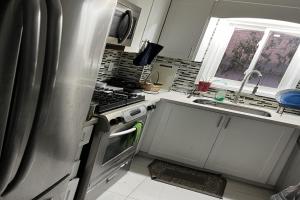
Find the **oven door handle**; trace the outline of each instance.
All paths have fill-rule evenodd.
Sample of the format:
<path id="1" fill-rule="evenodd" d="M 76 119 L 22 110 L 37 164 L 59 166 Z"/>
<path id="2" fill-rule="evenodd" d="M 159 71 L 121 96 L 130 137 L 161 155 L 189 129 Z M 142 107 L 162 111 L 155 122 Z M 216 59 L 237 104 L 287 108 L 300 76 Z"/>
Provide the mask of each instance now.
<path id="1" fill-rule="evenodd" d="M 135 127 L 124 131 L 123 131 L 111 134 L 109 137 L 110 138 L 119 137 L 120 136 L 129 134 L 136 131 L 137 130 Z"/>

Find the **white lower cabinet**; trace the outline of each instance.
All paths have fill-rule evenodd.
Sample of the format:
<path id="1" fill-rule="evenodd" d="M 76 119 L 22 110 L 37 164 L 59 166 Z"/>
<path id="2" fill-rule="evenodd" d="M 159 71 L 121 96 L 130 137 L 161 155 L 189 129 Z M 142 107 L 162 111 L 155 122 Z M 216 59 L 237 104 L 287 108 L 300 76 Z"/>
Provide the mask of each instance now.
<path id="1" fill-rule="evenodd" d="M 249 119 L 237 117 L 229 117 L 225 120 L 221 131 L 205 165 L 205 168 L 249 180 L 262 183 L 266 183 L 282 153 L 285 149 L 293 133 L 293 129 L 281 126 Z"/>
<path id="2" fill-rule="evenodd" d="M 159 118 L 157 126 L 154 131 L 154 138 L 149 153 L 153 155 L 196 166 L 200 167 L 204 167 L 205 162 L 214 143 L 219 132 L 221 123 L 223 116 L 217 113 L 197 109 L 170 103 L 164 103 L 163 110 L 160 115 L 155 117 Z"/>
<path id="3" fill-rule="evenodd" d="M 295 130 L 295 129 L 271 123 L 263 122 L 252 119 L 220 114 L 216 112 L 203 110 L 201 108 L 184 106 L 184 105 L 164 101 L 159 103 L 159 109 L 152 115 L 146 134 L 146 140 L 144 141 L 142 150 L 152 155 L 187 164 L 247 180 L 265 184 L 270 184 L 269 179 L 274 176 L 274 171 L 278 171 L 275 178 L 277 179 L 282 169 L 278 169 L 278 164 L 284 155 Z"/>

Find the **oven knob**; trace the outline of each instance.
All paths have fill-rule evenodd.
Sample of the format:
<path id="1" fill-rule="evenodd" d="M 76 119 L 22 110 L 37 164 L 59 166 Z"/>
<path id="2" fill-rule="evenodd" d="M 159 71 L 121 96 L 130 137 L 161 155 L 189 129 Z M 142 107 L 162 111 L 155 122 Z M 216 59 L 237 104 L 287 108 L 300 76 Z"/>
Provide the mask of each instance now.
<path id="1" fill-rule="evenodd" d="M 111 126 L 116 125 L 118 124 L 118 120 L 116 119 L 111 119 L 109 123 L 110 123 Z"/>
<path id="2" fill-rule="evenodd" d="M 147 105 L 147 110 L 150 111 L 156 109 L 156 105 L 149 105 L 148 107 Z"/>
<path id="3" fill-rule="evenodd" d="M 122 117 L 117 117 L 117 118 L 118 123 L 122 123 L 126 120 Z"/>

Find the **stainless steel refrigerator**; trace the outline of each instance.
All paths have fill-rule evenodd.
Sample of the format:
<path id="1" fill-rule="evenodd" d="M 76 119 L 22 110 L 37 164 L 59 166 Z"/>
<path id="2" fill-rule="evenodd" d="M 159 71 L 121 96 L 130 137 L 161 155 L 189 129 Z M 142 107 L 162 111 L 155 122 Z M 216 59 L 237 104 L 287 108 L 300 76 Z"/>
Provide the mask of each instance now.
<path id="1" fill-rule="evenodd" d="M 74 162 L 75 155 L 82 136 L 82 127 L 87 115 L 104 49 L 106 39 L 116 4 L 116 0 L 2 0 L 0 4 L 0 141 L 0 200 L 29 200 L 33 199 L 50 200 L 59 200 L 64 198 L 67 186 L 70 180 L 70 175 Z"/>

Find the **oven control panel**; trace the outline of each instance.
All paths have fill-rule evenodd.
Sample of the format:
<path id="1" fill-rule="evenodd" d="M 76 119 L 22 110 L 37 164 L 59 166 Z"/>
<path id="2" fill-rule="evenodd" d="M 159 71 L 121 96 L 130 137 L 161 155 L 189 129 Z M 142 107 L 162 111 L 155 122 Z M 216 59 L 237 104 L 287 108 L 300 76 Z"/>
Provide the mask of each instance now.
<path id="1" fill-rule="evenodd" d="M 125 111 L 121 112 L 116 115 L 112 116 L 109 120 L 110 127 L 111 126 L 117 125 L 121 123 L 125 123 L 133 121 L 146 115 L 147 115 L 147 112 L 154 111 L 152 110 L 156 109 L 156 105 L 154 104 L 142 105 Z"/>
<path id="2" fill-rule="evenodd" d="M 123 113 L 123 117 L 125 122 L 129 122 L 141 117 L 147 114 L 147 108 L 144 106 L 139 106 L 141 107 L 134 108 L 130 110 L 128 110 L 124 112 Z"/>

